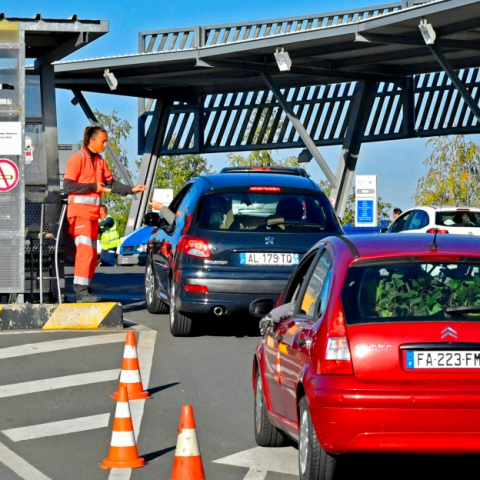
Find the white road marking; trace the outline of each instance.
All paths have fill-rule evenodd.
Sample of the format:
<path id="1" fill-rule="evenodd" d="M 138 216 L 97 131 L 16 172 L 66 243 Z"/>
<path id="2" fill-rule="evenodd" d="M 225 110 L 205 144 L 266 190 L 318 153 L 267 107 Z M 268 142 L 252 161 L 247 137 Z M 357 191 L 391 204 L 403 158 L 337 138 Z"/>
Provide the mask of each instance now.
<path id="1" fill-rule="evenodd" d="M 80 337 L 35 343 L 22 345 L 0 349 L 0 359 L 7 359 L 20 356 L 57 351 L 89 346 L 101 345 L 106 344 L 124 342 L 125 340 L 125 334 L 123 331 L 122 333 L 118 333 L 94 336 Z"/>
<path id="2" fill-rule="evenodd" d="M 298 476 L 298 467 L 297 465 L 298 451 L 292 447 L 274 448 L 257 447 L 213 461 L 216 463 L 242 467 L 246 467 L 250 469 L 244 480 L 263 480 L 267 472 L 273 472 L 294 475 Z M 257 474 L 256 477 L 251 475 Z"/>
<path id="3" fill-rule="evenodd" d="M 137 346 L 137 352 L 140 368 L 140 372 L 144 389 L 148 388 L 152 363 L 156 336 L 157 332 L 153 330 L 146 331 L 142 330 L 139 334 L 139 338 Z M 130 402 L 129 401 L 135 435 L 137 440 L 139 436 L 141 422 L 144 410 L 145 400 L 135 400 Z M 108 480 L 129 480 L 133 469 L 114 469 L 111 470 Z"/>
<path id="4" fill-rule="evenodd" d="M 114 369 L 103 371 L 86 373 L 53 378 L 14 384 L 0 386 L 0 398 L 4 398 L 9 397 L 58 389 L 84 385 L 103 382 L 117 380 L 121 369 Z"/>
<path id="5" fill-rule="evenodd" d="M 250 469 L 247 474 L 244 478 L 243 480 L 264 480 L 266 477 L 268 472 L 264 472 L 258 471 L 255 469 Z"/>
<path id="6" fill-rule="evenodd" d="M 2 443 L 0 443 L 0 462 L 1 462 L 14 472 L 21 478 L 25 480 L 52 480 L 46 476 L 27 462 L 22 458 L 9 449 Z"/>
<path id="7" fill-rule="evenodd" d="M 15 442 L 58 435 L 78 432 L 108 427 L 110 413 L 90 416 L 35 425 L 4 430 L 1 432 Z"/>

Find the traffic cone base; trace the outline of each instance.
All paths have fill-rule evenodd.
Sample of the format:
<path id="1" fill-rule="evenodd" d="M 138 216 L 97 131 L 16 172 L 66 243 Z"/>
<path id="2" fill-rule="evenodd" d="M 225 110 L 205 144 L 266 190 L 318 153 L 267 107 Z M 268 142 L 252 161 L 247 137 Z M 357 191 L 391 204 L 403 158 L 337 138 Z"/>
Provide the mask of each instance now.
<path id="1" fill-rule="evenodd" d="M 123 387 L 119 389 L 118 398 L 113 424 L 111 441 L 108 458 L 104 458 L 100 468 L 136 468 L 144 466 L 145 460 L 138 456 L 138 452 L 136 444 L 129 404 L 127 389 Z"/>
<path id="2" fill-rule="evenodd" d="M 143 389 L 136 348 L 135 335 L 133 331 L 128 331 L 127 334 L 125 345 L 119 384 L 119 390 L 124 386 L 127 390 L 129 400 L 134 400 L 151 398 L 149 392 Z M 118 397 L 118 391 L 112 395 L 112 398 L 117 399 Z"/>
<path id="3" fill-rule="evenodd" d="M 205 480 L 205 478 L 202 461 L 198 444 L 192 407 L 187 405 L 182 408 L 182 412 L 178 432 L 178 436 L 173 467 L 172 471 L 171 480 Z"/>

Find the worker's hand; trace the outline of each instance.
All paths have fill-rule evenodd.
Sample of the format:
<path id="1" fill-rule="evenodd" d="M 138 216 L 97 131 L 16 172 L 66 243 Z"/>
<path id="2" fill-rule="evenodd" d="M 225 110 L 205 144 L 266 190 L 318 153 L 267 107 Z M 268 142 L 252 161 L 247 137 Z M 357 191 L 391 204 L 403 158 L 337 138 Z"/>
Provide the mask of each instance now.
<path id="1" fill-rule="evenodd" d="M 149 203 L 149 205 L 153 208 L 151 209 L 157 210 L 161 210 L 161 207 L 162 209 L 164 205 L 160 202 L 156 201 L 152 199 Z"/>
<path id="2" fill-rule="evenodd" d="M 132 188 L 132 193 L 141 193 L 145 191 L 146 190 L 146 186 L 144 185 L 137 185 L 133 187 Z"/>
<path id="3" fill-rule="evenodd" d="M 273 319 L 271 314 L 268 314 L 262 318 L 259 323 L 259 328 L 260 332 L 263 336 L 267 336 L 268 334 L 272 334 L 275 328 L 278 323 Z"/>
<path id="4" fill-rule="evenodd" d="M 99 193 L 109 193 L 111 190 L 105 187 L 103 183 L 97 183 L 97 187 L 96 192 Z"/>

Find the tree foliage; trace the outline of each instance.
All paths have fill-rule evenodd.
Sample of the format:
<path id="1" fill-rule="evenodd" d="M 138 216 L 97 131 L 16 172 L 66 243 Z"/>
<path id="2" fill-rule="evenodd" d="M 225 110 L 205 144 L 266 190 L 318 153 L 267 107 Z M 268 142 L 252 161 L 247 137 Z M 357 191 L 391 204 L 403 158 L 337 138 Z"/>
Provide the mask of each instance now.
<path id="1" fill-rule="evenodd" d="M 355 226 L 355 195 L 354 188 L 353 186 L 347 200 L 345 212 L 343 219 L 343 223 L 345 226 L 348 222 L 351 226 Z M 377 221 L 379 225 L 381 220 L 388 220 L 390 217 L 390 212 L 392 209 L 392 203 L 384 202 L 379 195 L 378 199 L 377 210 Z M 330 183 L 326 180 L 320 180 L 319 184 L 324 193 L 329 197 L 331 193 L 332 187 Z"/>
<path id="2" fill-rule="evenodd" d="M 423 163 L 429 167 L 428 172 L 418 180 L 416 193 L 413 198 L 416 205 L 432 205 L 430 204 L 480 206 L 480 147 L 470 140 L 466 140 L 463 135 L 452 136 L 436 137 L 429 140 L 426 145 L 432 145 L 433 149 L 430 155 Z"/>
<path id="3" fill-rule="evenodd" d="M 183 154 L 185 155 L 159 156 L 154 184 L 154 188 L 172 188 L 175 194 L 180 190 L 182 186 L 192 178 L 201 175 L 211 173 L 211 166 L 207 163 L 207 159 L 203 155 L 197 154 Z"/>
<path id="4" fill-rule="evenodd" d="M 128 151 L 123 144 L 128 138 L 132 128 L 129 122 L 120 118 L 117 111 L 114 109 L 111 114 L 105 114 L 97 110 L 94 111 L 99 124 L 104 127 L 107 132 L 109 144 L 113 147 L 123 165 L 128 169 L 129 165 L 128 158 Z M 124 234 L 132 199 L 129 197 L 124 197 L 114 194 L 104 195 L 102 200 L 108 209 L 108 213 L 118 222 L 118 229 L 121 236 Z M 119 173 L 108 153 L 105 153 L 105 159 L 116 180 L 119 178 Z"/>

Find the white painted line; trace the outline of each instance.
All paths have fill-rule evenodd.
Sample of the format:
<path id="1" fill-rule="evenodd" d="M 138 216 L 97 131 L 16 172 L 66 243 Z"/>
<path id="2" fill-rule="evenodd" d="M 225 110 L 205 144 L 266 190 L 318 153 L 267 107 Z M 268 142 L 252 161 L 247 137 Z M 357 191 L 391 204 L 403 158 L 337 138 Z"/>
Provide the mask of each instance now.
<path id="1" fill-rule="evenodd" d="M 90 416 L 35 425 L 10 429 L 1 432 L 15 442 L 71 433 L 84 431 L 108 427 L 110 413 Z"/>
<path id="2" fill-rule="evenodd" d="M 9 449 L 2 443 L 0 443 L 0 462 L 1 462 L 14 472 L 21 478 L 25 480 L 52 480 L 46 476 L 27 462 L 22 458 Z"/>
<path id="3" fill-rule="evenodd" d="M 248 477 L 249 474 L 270 472 L 283 473 L 293 475 L 298 475 L 298 451 L 292 447 L 275 448 L 257 447 L 216 460 L 212 463 L 216 463 L 249 468 L 249 472 L 245 478 L 249 480 L 259 480 L 266 477 Z"/>
<path id="4" fill-rule="evenodd" d="M 53 378 L 14 384 L 0 386 L 0 398 L 3 398 L 27 394 L 47 391 L 71 387 L 116 380 L 119 378 L 120 369 L 114 369 L 103 371 L 86 373 Z"/>
<path id="5" fill-rule="evenodd" d="M 257 471 L 256 469 L 250 469 L 247 474 L 244 478 L 243 480 L 264 480 L 266 477 L 268 472 Z"/>
<path id="6" fill-rule="evenodd" d="M 144 389 L 148 389 L 151 369 L 152 365 L 155 342 L 157 332 L 153 330 L 145 331 L 142 330 L 139 334 L 139 339 L 137 345 L 137 353 L 140 366 L 140 372 Z M 139 436 L 141 422 L 144 410 L 145 400 L 141 400 L 129 401 L 135 435 L 138 440 Z M 119 469 L 113 468 L 110 473 L 108 480 L 130 480 L 132 469 Z"/>
<path id="7" fill-rule="evenodd" d="M 124 342 L 127 334 L 123 333 L 118 333 L 94 336 L 72 338 L 68 339 L 62 339 L 51 341 L 22 345 L 0 349 L 0 359 L 4 359 L 27 355 L 50 352 L 82 347 L 115 343 Z"/>

